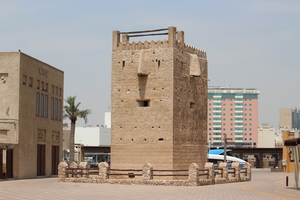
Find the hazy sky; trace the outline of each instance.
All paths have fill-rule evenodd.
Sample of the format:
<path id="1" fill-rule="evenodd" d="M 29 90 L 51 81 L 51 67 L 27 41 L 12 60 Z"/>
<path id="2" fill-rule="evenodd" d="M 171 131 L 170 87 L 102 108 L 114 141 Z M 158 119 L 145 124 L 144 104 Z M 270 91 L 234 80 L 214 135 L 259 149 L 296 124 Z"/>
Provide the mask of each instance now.
<path id="1" fill-rule="evenodd" d="M 125 1 L 107 0 L 62 0 L 52 1 L 26 0 L 0 0 L 0 52 L 7 52 L 20 50 L 25 53 L 64 71 L 65 75 L 65 86 L 64 97 L 77 96 L 77 100 L 82 103 L 80 109 L 91 109 L 93 113 L 88 118 L 88 125 L 104 124 L 104 112 L 110 109 L 111 56 L 112 30 L 124 31 L 145 30 L 163 28 L 174 26 L 185 32 L 185 43 L 207 51 L 210 86 L 223 86 L 256 88 L 260 91 L 259 100 L 259 123 L 268 123 L 277 129 L 279 122 L 279 109 L 299 107 L 300 92 L 299 88 L 300 62 L 300 0 L 255 0 L 249 1 L 193 0 L 183 1 L 175 0 L 153 1 L 129 0 Z M 84 125 L 84 121 L 80 118 L 77 125 Z M 140 40 L 153 40 L 149 36 Z M 157 39 L 167 39 L 163 36 Z"/>

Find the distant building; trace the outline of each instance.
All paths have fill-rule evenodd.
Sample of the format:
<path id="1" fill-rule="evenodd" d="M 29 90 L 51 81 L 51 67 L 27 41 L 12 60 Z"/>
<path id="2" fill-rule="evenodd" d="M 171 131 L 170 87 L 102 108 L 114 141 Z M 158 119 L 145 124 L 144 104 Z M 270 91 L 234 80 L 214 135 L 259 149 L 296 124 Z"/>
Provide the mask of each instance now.
<path id="1" fill-rule="evenodd" d="M 211 147 L 220 147 L 224 146 L 224 134 L 228 135 L 227 136 L 229 146 L 242 147 L 257 147 L 258 135 L 258 100 L 259 90 L 252 88 L 241 88 L 219 87 L 208 87 L 208 142 Z"/>
<path id="2" fill-rule="evenodd" d="M 297 108 L 293 109 L 280 109 L 280 127 L 289 130 L 300 130 L 300 110 Z"/>
<path id="3" fill-rule="evenodd" d="M 284 130 L 281 129 L 279 129 L 275 131 L 275 148 L 282 148 L 283 146 L 283 142 L 282 137 L 283 139 L 282 132 Z"/>
<path id="4" fill-rule="evenodd" d="M 76 127 L 75 132 L 75 144 L 80 144 L 86 146 L 110 146 L 111 141 L 111 137 L 110 128 L 103 127 L 98 125 L 94 126 L 89 125 L 85 126 L 81 126 L 83 127 L 78 126 Z"/>
<path id="5" fill-rule="evenodd" d="M 88 164 L 94 164 L 98 163 L 102 161 L 110 162 L 110 152 L 111 136 L 110 125 L 111 117 L 110 112 L 105 112 L 104 125 L 95 125 L 77 126 L 75 130 L 75 159 L 79 163 L 85 161 L 90 163 Z M 68 155 L 70 143 L 70 130 L 67 123 L 65 123 L 63 132 L 64 134 L 64 141 L 63 145 L 64 149 L 64 160 L 68 162 L 69 158 Z"/>
<path id="6" fill-rule="evenodd" d="M 263 124 L 258 127 L 258 137 L 257 148 L 275 148 L 276 141 L 276 137 L 275 130 L 272 126 L 270 126 L 267 124 Z"/>
<path id="7" fill-rule="evenodd" d="M 105 112 L 104 127 L 109 128 L 111 128 L 111 112 Z"/>
<path id="8" fill-rule="evenodd" d="M 57 167 L 62 154 L 62 136 L 63 126 L 62 118 L 63 100 L 64 72 L 45 63 L 27 55 L 21 52 L 4 52 L 0 54 L 0 78 L 1 76 L 0 89 L 1 96 L 0 103 L 0 178 L 14 178 L 18 179 L 25 178 L 35 178 L 38 176 L 49 176 L 57 174 Z"/>
<path id="9" fill-rule="evenodd" d="M 63 126 L 63 149 L 65 150 L 70 149 L 70 126 L 69 128 L 68 123 L 64 123 Z"/>

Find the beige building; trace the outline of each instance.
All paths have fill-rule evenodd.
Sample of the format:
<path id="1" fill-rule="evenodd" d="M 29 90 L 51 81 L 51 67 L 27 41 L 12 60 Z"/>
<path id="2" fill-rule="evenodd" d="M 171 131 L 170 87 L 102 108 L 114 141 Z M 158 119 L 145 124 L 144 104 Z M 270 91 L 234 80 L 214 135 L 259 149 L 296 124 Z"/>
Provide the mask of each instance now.
<path id="1" fill-rule="evenodd" d="M 39 176 L 49 176 L 57 174 L 57 168 L 58 164 L 61 159 L 62 129 L 63 89 L 64 79 L 64 72 L 34 58 L 20 52 L 10 52 L 6 53 L 0 53 L 0 75 L 1 79 L 0 88 L 1 97 L 0 102 L 0 162 L 1 178 L 33 178 Z"/>
<path id="2" fill-rule="evenodd" d="M 280 127 L 290 130 L 292 130 L 292 114 L 293 110 L 291 109 L 280 109 Z"/>
<path id="3" fill-rule="evenodd" d="M 154 169 L 161 169 L 174 170 L 187 169 L 191 163 L 197 163 L 202 169 L 206 161 L 207 135 L 207 63 L 206 52 L 184 43 L 184 31 L 176 31 L 176 27 L 151 31 L 129 32 L 113 31 L 112 74 L 112 120 L 111 163 L 111 167 L 117 169 L 139 169 L 146 163 L 151 163 Z M 129 39 L 138 35 L 142 36 L 155 35 L 168 35 L 168 40 L 129 42 Z"/>
<path id="4" fill-rule="evenodd" d="M 285 160 L 286 167 L 285 165 L 284 170 L 284 172 L 289 173 L 294 172 L 295 170 L 295 160 L 297 160 L 298 159 L 295 159 L 296 154 L 299 159 L 299 146 L 297 143 L 293 144 L 295 142 L 300 139 L 300 130 L 291 130 L 293 131 L 287 130 L 283 130 L 282 133 L 283 140 L 285 144 L 283 147 L 283 160 Z M 298 171 L 300 171 L 300 164 L 298 161 Z M 294 146 L 295 148 L 294 150 L 291 146 Z M 290 142 L 288 141 L 292 141 L 295 140 L 294 142 Z M 296 152 L 297 150 L 298 147 L 298 153 Z"/>
<path id="5" fill-rule="evenodd" d="M 280 109 L 280 126 L 282 129 L 289 130 L 300 130 L 300 110 L 297 108 L 293 109 Z"/>
<path id="6" fill-rule="evenodd" d="M 275 130 L 272 126 L 270 126 L 267 124 L 263 124 L 259 126 L 258 127 L 258 137 L 257 148 L 275 148 L 276 141 L 276 137 Z"/>

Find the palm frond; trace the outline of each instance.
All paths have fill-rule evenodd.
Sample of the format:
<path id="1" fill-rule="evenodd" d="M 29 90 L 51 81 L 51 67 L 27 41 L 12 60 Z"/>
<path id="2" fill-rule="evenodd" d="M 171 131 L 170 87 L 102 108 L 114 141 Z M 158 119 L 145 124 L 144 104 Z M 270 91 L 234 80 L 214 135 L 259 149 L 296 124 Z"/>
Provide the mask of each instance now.
<path id="1" fill-rule="evenodd" d="M 87 122 L 87 118 L 88 114 L 91 114 L 91 110 L 87 109 L 88 110 L 80 110 L 79 107 L 81 103 L 82 102 L 75 103 L 76 101 L 76 96 L 70 97 L 66 97 L 68 98 L 64 101 L 69 105 L 65 105 L 64 108 L 64 112 L 63 117 L 65 118 L 69 118 L 73 116 L 74 116 L 85 119 L 84 120 L 86 124 Z"/>

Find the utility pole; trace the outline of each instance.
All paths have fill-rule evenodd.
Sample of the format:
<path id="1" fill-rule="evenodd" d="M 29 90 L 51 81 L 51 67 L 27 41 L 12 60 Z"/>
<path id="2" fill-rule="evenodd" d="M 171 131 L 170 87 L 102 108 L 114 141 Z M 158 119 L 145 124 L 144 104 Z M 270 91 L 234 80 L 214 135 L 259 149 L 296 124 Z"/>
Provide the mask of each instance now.
<path id="1" fill-rule="evenodd" d="M 227 153 L 227 134 L 226 133 L 222 134 L 224 135 L 224 162 L 227 162 L 227 157 L 226 159 Z"/>

